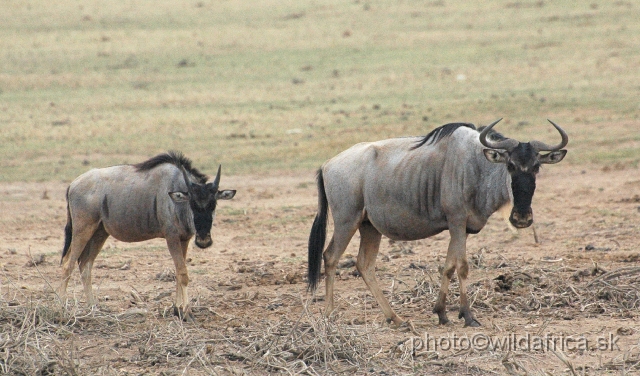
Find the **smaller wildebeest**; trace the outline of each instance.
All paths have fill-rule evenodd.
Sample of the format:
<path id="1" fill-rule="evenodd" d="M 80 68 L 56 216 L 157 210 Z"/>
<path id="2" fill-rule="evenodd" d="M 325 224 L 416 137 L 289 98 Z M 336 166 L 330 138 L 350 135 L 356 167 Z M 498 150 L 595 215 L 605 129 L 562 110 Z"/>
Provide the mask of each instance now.
<path id="1" fill-rule="evenodd" d="M 514 205 L 508 220 L 517 228 L 529 227 L 533 222 L 531 204 L 535 188 L 536 175 L 541 165 L 561 162 L 566 154 L 567 135 L 556 123 L 550 122 L 561 135 L 561 143 L 551 146 L 539 141 L 524 143 L 503 136 L 491 129 L 499 120 L 477 131 L 471 123 L 452 123 L 438 127 L 424 137 L 407 137 L 357 144 L 326 162 L 318 172 L 318 213 L 314 221 L 309 238 L 308 258 L 309 290 L 315 290 L 320 277 L 321 264 L 324 258 L 326 285 L 326 316 L 334 310 L 333 288 L 337 263 L 356 231 L 360 231 L 361 239 L 356 264 L 357 269 L 388 320 L 400 325 L 403 321 L 393 310 L 382 292 L 375 278 L 375 263 L 382 235 L 395 240 L 414 240 L 426 238 L 448 229 L 451 237 L 442 276 L 440 293 L 434 308 L 442 325 L 449 322 L 446 313 L 446 297 L 450 280 L 456 271 L 461 289 L 459 318 L 464 318 L 466 326 L 480 326 L 472 315 L 466 293 L 467 279 L 469 268 L 466 257 L 466 242 L 468 234 L 476 234 L 483 228 L 492 214 L 504 207 Z M 326 236 L 327 217 L 329 208 L 333 216 L 334 234 L 327 248 L 323 253 Z"/>
<path id="2" fill-rule="evenodd" d="M 125 242 L 137 242 L 157 238 L 164 238 L 175 265 L 177 286 L 174 311 L 178 316 L 189 320 L 193 319 L 190 311 L 187 287 L 189 280 L 186 264 L 186 257 L 189 241 L 195 235 L 195 245 L 205 249 L 212 244 L 211 231 L 218 199 L 228 200 L 234 197 L 236 190 L 219 190 L 221 165 L 213 182 L 207 183 L 208 177 L 191 166 L 191 161 L 178 152 L 167 152 L 135 165 L 122 165 L 90 170 L 76 178 L 67 189 L 67 223 L 65 229 L 65 240 L 62 256 L 62 278 L 58 293 L 64 302 L 70 276 L 77 261 L 87 302 L 91 306 L 96 304 L 91 285 L 91 270 L 95 259 L 109 236 Z"/>

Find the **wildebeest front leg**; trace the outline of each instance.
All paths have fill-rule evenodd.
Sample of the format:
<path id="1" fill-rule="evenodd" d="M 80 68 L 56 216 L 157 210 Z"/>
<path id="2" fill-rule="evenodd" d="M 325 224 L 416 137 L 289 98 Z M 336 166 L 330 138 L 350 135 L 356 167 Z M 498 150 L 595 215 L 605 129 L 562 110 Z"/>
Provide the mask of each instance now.
<path id="1" fill-rule="evenodd" d="M 455 260 L 451 250 L 449 250 L 446 259 L 444 268 L 442 272 L 441 286 L 438 298 L 434 307 L 433 312 L 437 314 L 439 319 L 439 324 L 442 325 L 449 323 L 446 312 L 446 299 L 448 291 L 449 285 L 450 280 L 455 270 Z"/>
<path id="2" fill-rule="evenodd" d="M 188 273 L 186 265 L 186 261 L 184 257 L 189 241 L 184 241 L 167 237 L 167 244 L 175 266 L 176 282 L 176 295 L 174 309 L 174 313 L 186 321 L 192 321 L 193 319 L 189 307 L 187 288 L 189 281 Z"/>
<path id="3" fill-rule="evenodd" d="M 384 313 L 388 321 L 393 321 L 397 326 L 404 322 L 393 310 L 388 301 L 385 297 L 376 279 L 375 272 L 375 265 L 376 259 L 379 249 L 382 234 L 368 221 L 362 223 L 359 228 L 361 236 L 361 241 L 356 266 L 366 284 Z"/>
<path id="4" fill-rule="evenodd" d="M 183 313 L 182 317 L 187 321 L 194 321 L 195 319 L 191 311 L 190 300 L 188 292 L 188 286 L 189 279 L 186 268 L 186 264 L 185 263 L 185 275 L 184 273 L 185 279 L 184 278 L 185 283 L 182 286 L 182 299 Z M 181 241 L 181 245 L 183 257 L 186 263 L 188 247 L 190 242 L 190 239 L 185 241 Z"/>
<path id="5" fill-rule="evenodd" d="M 456 270 L 459 279 L 460 289 L 460 305 L 459 318 L 465 318 L 465 327 L 468 326 L 476 327 L 481 325 L 474 318 L 471 312 L 467 296 L 468 263 L 466 259 L 466 238 L 467 240 L 466 226 L 451 226 L 450 231 L 451 238 L 449 246 L 446 260 L 442 275 L 442 281 L 441 288 L 437 303 L 434 308 L 434 313 L 438 314 L 440 324 L 447 324 L 449 320 L 446 315 L 446 298 L 450 281 L 453 275 Z"/>
<path id="6" fill-rule="evenodd" d="M 437 301 L 434 307 L 433 312 L 437 314 L 439 318 L 439 324 L 443 325 L 449 322 L 446 312 L 446 299 L 450 281 L 459 264 L 458 260 L 464 259 L 466 263 L 466 241 L 467 235 L 465 226 L 450 226 L 450 234 L 451 238 L 448 249 L 444 268 L 442 272 L 441 287 Z M 461 282 L 461 302 L 462 304 L 463 288 Z M 466 302 L 466 289 L 464 292 L 465 300 Z M 460 278 L 460 273 L 458 270 L 458 274 Z"/>
<path id="7" fill-rule="evenodd" d="M 459 280 L 460 290 L 460 305 L 459 318 L 464 318 L 465 322 L 465 327 L 469 326 L 474 327 L 478 327 L 482 325 L 473 317 L 471 312 L 467 296 L 467 289 L 468 263 L 466 259 L 466 254 L 462 257 L 457 260 L 456 268 Z"/>

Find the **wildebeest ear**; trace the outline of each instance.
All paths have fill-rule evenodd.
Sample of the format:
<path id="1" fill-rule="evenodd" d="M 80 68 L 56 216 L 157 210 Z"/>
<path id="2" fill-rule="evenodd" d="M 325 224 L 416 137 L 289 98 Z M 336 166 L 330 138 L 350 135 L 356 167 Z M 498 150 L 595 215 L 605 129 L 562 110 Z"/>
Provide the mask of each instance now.
<path id="1" fill-rule="evenodd" d="M 223 191 L 218 191 L 216 194 L 216 199 L 223 200 L 228 200 L 234 197 L 236 193 L 236 190 L 221 190 Z"/>
<path id="2" fill-rule="evenodd" d="M 177 192 L 169 192 L 169 194 L 172 200 L 177 203 L 186 202 L 190 201 L 189 200 L 189 195 L 187 194 L 189 193 L 176 191 Z"/>
<path id="3" fill-rule="evenodd" d="M 501 152 L 497 150 L 493 149 L 483 149 L 483 152 L 487 160 L 493 163 L 506 163 L 507 158 L 506 157 L 505 152 Z"/>
<path id="4" fill-rule="evenodd" d="M 563 149 L 563 150 L 554 151 L 550 153 L 544 155 L 540 155 L 539 157 L 539 161 L 540 163 L 549 164 L 554 164 L 559 162 L 562 161 L 565 156 L 567 152 L 568 151 Z"/>

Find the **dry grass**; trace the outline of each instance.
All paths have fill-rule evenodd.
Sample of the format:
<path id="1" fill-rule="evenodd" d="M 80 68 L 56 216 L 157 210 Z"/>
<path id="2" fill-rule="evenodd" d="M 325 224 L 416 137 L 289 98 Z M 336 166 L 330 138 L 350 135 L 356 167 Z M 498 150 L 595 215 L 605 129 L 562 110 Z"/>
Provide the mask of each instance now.
<path id="1" fill-rule="evenodd" d="M 52 300 L 35 298 L 24 304 L 1 301 L 0 324 L 2 331 L 0 350 L 0 369 L 3 374 L 28 375 L 66 374 L 71 375 L 94 374 L 108 375 L 122 372 L 123 364 L 128 364 L 134 369 L 169 369 L 208 374 L 256 374 L 269 373 L 317 375 L 321 374 L 350 372 L 366 367 L 389 370 L 389 365 L 385 365 L 380 354 L 386 352 L 376 341 L 375 329 L 358 326 L 346 326 L 310 313 L 306 309 L 294 320 L 283 318 L 277 321 L 256 319 L 249 326 L 242 317 L 225 316 L 212 328 L 202 328 L 197 325 L 188 325 L 163 313 L 154 314 L 144 309 L 132 309 L 116 315 L 103 310 L 86 310 L 73 303 L 65 308 Z M 99 338 L 113 343 L 110 351 L 116 354 L 103 354 L 104 363 L 88 364 L 82 360 L 94 346 L 80 345 L 80 338 Z M 194 311 L 198 316 L 219 314 L 197 306 Z"/>
<path id="2" fill-rule="evenodd" d="M 212 302 L 197 300 L 193 309 L 199 323 L 189 324 L 172 317 L 169 309 L 157 309 L 154 303 L 132 289 L 132 299 L 137 306 L 115 314 L 105 307 L 99 310 L 88 310 L 75 300 L 63 306 L 49 295 L 23 296 L 9 279 L 0 304 L 0 369 L 3 373 L 20 375 L 81 374 L 112 375 L 149 370 L 163 374 L 209 374 L 213 375 L 266 374 L 311 375 L 357 373 L 404 374 L 439 372 L 476 375 L 508 373 L 514 375 L 544 375 L 547 370 L 563 365 L 575 375 L 587 370 L 603 374 L 622 369 L 630 372 L 640 368 L 640 359 L 632 352 L 600 364 L 577 365 L 559 349 L 546 353 L 501 349 L 450 351 L 416 351 L 411 340 L 423 336 L 424 324 L 412 324 L 395 329 L 370 319 L 379 313 L 374 306 L 371 317 L 365 316 L 372 299 L 366 294 L 358 304 L 366 308 L 364 319 L 346 317 L 343 312 L 324 319 L 306 297 L 280 293 L 265 306 L 259 294 L 238 294 L 224 298 L 228 305 L 245 309 L 211 309 Z M 525 319 L 529 317 L 546 323 L 538 329 L 538 336 L 546 331 L 550 321 L 586 317 L 623 317 L 633 320 L 637 318 L 640 286 L 640 267 L 625 267 L 606 272 L 595 265 L 593 269 L 575 270 L 564 267 L 531 267 L 519 268 L 496 265 L 480 265 L 480 269 L 500 267 L 503 272 L 499 278 L 481 279 L 470 287 L 469 291 L 476 313 L 483 318 L 508 310 Z M 433 280 L 438 271 L 410 265 L 395 281 L 391 301 L 405 315 L 420 317 L 436 298 L 439 287 Z M 260 313 L 277 310 L 282 306 L 289 313 L 273 316 Z M 634 328 L 619 328 L 617 336 L 633 335 Z M 457 298 L 454 285 L 449 297 L 454 309 Z M 498 328 L 497 334 L 511 333 L 512 327 Z M 503 369 L 486 368 L 487 364 L 502 364 Z M 92 344 L 93 338 L 101 340 Z"/>
<path id="3" fill-rule="evenodd" d="M 63 1 L 52 7 L 45 3 L 18 1 L 5 9 L 0 39 L 0 124 L 1 181 L 70 180 L 90 167 L 135 162 L 166 149 L 181 149 L 208 172 L 223 162 L 227 173 L 267 173 L 274 170 L 311 170 L 330 157 L 356 142 L 408 135 L 420 135 L 441 124 L 453 121 L 470 121 L 480 125 L 505 116 L 501 131 L 522 139 L 553 137 L 544 119 L 551 118 L 566 127 L 571 137 L 569 163 L 636 164 L 640 159 L 637 134 L 640 55 L 637 51 L 640 7 L 630 2 L 590 3 L 566 1 L 542 2 L 434 2 L 423 4 L 388 2 L 343 2 L 327 0 L 312 4 L 288 4 L 268 0 L 246 3 L 148 1 L 125 5 L 100 1 L 82 5 Z"/>
<path id="4" fill-rule="evenodd" d="M 637 311 L 640 306 L 640 267 L 625 267 L 609 272 L 605 272 L 597 266 L 590 269 L 578 270 L 569 267 L 545 268 L 527 266 L 523 267 L 500 267 L 501 273 L 498 277 L 490 279 L 482 279 L 470 285 L 469 290 L 470 299 L 481 317 L 506 310 L 525 317 L 540 317 L 571 320 L 577 316 L 590 317 L 623 317 L 632 319 L 637 317 Z M 437 298 L 440 276 L 426 273 L 416 280 L 411 289 L 405 289 L 394 293 L 395 302 L 409 309 L 427 306 Z M 457 302 L 457 292 L 451 290 L 448 298 L 450 302 Z"/>

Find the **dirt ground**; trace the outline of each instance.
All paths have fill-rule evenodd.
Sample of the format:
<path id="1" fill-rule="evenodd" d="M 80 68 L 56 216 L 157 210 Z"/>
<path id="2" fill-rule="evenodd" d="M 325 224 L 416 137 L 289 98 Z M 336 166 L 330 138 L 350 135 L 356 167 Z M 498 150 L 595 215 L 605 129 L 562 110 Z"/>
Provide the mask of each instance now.
<path id="1" fill-rule="evenodd" d="M 101 306 L 94 312 L 85 307 L 78 272 L 74 272 L 69 289 L 71 300 L 64 310 L 50 289 L 57 285 L 66 212 L 64 196 L 66 183 L 0 183 L 0 326 L 0 369 L 15 374 L 235 374 L 299 373 L 418 374 L 640 374 L 640 169 L 628 166 L 592 167 L 562 164 L 545 167 L 539 176 L 533 207 L 540 244 L 535 244 L 531 228 L 513 233 L 497 213 L 482 232 L 468 239 L 468 257 L 471 264 L 469 293 L 480 328 L 463 328 L 463 321 L 457 319 L 457 283 L 453 282 L 448 300 L 452 324 L 441 327 L 432 311 L 439 286 L 438 268 L 443 265 L 449 236 L 446 232 L 426 240 L 394 243 L 384 237 L 377 263 L 377 278 L 396 311 L 411 324 L 400 328 L 390 327 L 353 266 L 359 240 L 357 234 L 342 258 L 336 285 L 337 312 L 328 320 L 322 320 L 324 280 L 314 300 L 306 292 L 306 248 L 308 233 L 316 211 L 314 172 L 265 176 L 223 176 L 222 187 L 239 190 L 233 201 L 220 202 L 213 234 L 214 245 L 206 250 L 189 247 L 190 292 L 196 323 L 183 323 L 173 316 L 171 307 L 175 292 L 172 262 L 163 239 L 131 244 L 109 239 L 95 263 L 93 287 Z M 512 339 L 507 347 L 487 349 L 482 340 Z M 556 348 L 535 346 L 540 337 L 556 343 Z"/>

